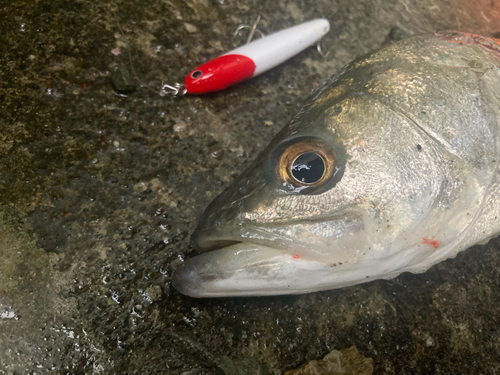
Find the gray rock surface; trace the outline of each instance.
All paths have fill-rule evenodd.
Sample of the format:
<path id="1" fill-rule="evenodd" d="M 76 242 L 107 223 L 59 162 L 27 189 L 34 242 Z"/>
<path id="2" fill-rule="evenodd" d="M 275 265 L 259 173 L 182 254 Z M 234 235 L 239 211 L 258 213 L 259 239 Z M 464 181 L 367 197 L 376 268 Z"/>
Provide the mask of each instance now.
<path id="1" fill-rule="evenodd" d="M 178 294 L 168 283 L 174 269 L 195 251 L 189 247 L 189 236 L 205 206 L 244 169 L 300 107 L 316 86 L 349 61 L 380 47 L 396 25 L 413 34 L 454 28 L 490 36 L 500 31 L 500 4 L 487 1 L 426 0 L 414 2 L 399 0 L 270 1 L 184 0 L 144 1 L 118 0 L 111 3 L 96 1 L 0 1 L 0 373 L 116 373 L 213 374 L 224 355 L 232 359 L 253 358 L 277 375 L 332 351 L 354 345 L 362 355 L 373 359 L 374 373 L 499 373 L 500 331 L 500 240 L 466 251 L 420 275 L 404 274 L 396 279 L 308 295 L 265 298 L 195 300 Z M 332 27 L 322 44 L 331 54 L 325 60 L 312 48 L 266 74 L 216 94 L 173 99 L 157 95 L 162 82 L 177 82 L 196 66 L 235 47 L 241 40 L 231 35 L 239 24 L 252 22 L 261 15 L 260 27 L 266 34 L 314 17 L 328 17 Z M 121 70 L 114 80 L 111 72 Z"/>
<path id="2" fill-rule="evenodd" d="M 360 354 L 354 346 L 340 350 L 333 350 L 326 355 L 322 360 L 312 360 L 306 364 L 297 369 L 286 371 L 284 375 L 371 375 L 373 372 L 372 359 L 364 357 Z"/>

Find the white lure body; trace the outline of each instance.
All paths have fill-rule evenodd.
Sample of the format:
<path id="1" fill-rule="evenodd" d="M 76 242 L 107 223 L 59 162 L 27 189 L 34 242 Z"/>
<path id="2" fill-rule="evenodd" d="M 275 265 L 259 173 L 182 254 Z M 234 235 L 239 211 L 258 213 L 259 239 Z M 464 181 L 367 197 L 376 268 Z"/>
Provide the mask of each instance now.
<path id="1" fill-rule="evenodd" d="M 247 57 L 254 61 L 256 67 L 253 76 L 256 76 L 286 61 L 310 46 L 315 44 L 329 31 L 330 27 L 329 21 L 325 19 L 316 19 L 280 31 L 237 48 L 224 55 L 242 55 Z"/>

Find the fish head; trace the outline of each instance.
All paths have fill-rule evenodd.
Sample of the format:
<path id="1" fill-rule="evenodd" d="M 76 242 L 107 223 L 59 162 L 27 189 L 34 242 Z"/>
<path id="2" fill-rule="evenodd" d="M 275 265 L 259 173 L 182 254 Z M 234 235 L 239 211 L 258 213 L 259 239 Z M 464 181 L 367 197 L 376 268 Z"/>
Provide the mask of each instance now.
<path id="1" fill-rule="evenodd" d="M 300 293 L 342 287 L 380 278 L 391 278 L 404 271 L 420 272 L 428 268 L 427 260 L 443 240 L 436 240 L 438 227 L 436 221 L 450 219 L 448 209 L 459 197 L 453 195 L 459 169 L 458 161 L 442 150 L 442 145 L 414 123 L 410 115 L 396 109 L 380 98 L 385 96 L 379 90 L 375 96 L 367 87 L 373 79 L 373 71 L 356 81 L 352 74 L 364 75 L 358 71 L 353 73 L 347 69 L 325 83 L 289 125 L 282 130 L 248 169 L 208 206 L 192 238 L 194 246 L 204 253 L 186 261 L 173 275 L 173 286 L 182 293 L 196 297 L 270 295 Z"/>

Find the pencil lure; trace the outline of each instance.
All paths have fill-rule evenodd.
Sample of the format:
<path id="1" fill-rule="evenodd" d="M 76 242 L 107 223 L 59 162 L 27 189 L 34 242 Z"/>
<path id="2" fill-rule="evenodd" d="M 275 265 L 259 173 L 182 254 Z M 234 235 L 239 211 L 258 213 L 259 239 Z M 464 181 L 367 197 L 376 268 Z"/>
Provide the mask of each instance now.
<path id="1" fill-rule="evenodd" d="M 310 46 L 316 44 L 330 29 L 329 21 L 325 19 L 316 19 L 283 30 L 241 46 L 201 65 L 192 71 L 185 77 L 184 88 L 186 94 L 202 94 L 222 90 L 227 87 L 261 74 L 284 62 Z"/>

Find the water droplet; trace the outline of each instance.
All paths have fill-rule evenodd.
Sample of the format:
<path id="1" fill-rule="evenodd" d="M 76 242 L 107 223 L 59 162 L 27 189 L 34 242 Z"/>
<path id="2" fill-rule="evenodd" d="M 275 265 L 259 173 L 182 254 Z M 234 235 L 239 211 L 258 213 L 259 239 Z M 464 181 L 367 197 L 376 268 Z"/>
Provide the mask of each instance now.
<path id="1" fill-rule="evenodd" d="M 182 132 L 183 132 L 187 129 L 187 125 L 185 121 L 179 120 L 173 127 L 173 131 L 177 133 Z"/>

